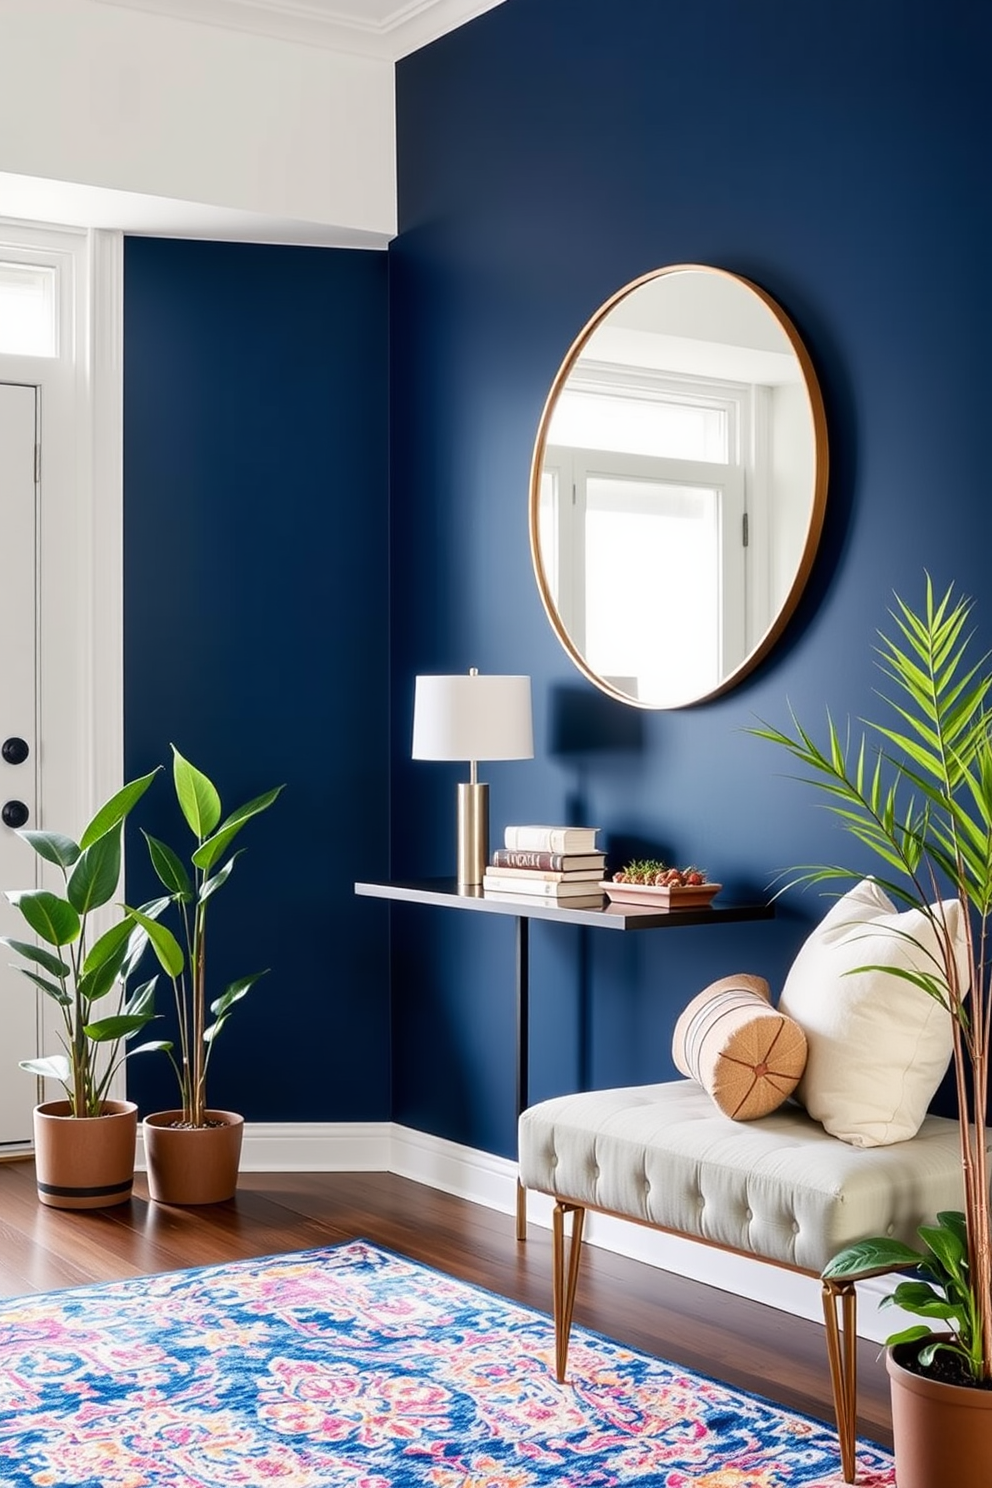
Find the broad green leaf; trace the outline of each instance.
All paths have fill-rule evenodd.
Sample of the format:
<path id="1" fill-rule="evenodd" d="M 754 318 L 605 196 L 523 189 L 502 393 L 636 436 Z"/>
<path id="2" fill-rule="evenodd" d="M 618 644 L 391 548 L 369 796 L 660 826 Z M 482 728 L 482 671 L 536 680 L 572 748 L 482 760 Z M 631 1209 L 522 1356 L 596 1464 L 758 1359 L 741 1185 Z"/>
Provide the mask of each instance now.
<path id="1" fill-rule="evenodd" d="M 929 1337 L 932 1330 L 925 1325 L 919 1324 L 909 1327 L 886 1338 L 886 1346 L 891 1347 L 904 1343 L 914 1342 Z"/>
<path id="2" fill-rule="evenodd" d="M 54 983 L 24 967 L 18 967 L 19 972 L 63 1007 L 72 1007 L 72 996 L 63 989 L 61 985 Z"/>
<path id="3" fill-rule="evenodd" d="M 923 1282 L 904 1282 L 897 1286 L 892 1295 L 884 1299 L 886 1304 L 896 1305 L 904 1310 L 928 1317 L 935 1317 L 947 1319 L 955 1318 L 959 1315 L 960 1309 L 943 1298 L 930 1284 Z"/>
<path id="4" fill-rule="evenodd" d="M 232 870 L 237 858 L 241 855 L 242 849 L 237 852 L 213 875 L 202 882 L 198 898 L 200 904 L 205 902 L 225 883 Z"/>
<path id="5" fill-rule="evenodd" d="M 84 1032 L 93 1042 L 100 1043 L 116 1041 L 138 1032 L 147 1025 L 154 1015 L 134 1016 L 118 1014 L 85 1025 Z"/>
<path id="6" fill-rule="evenodd" d="M 120 972 L 127 950 L 127 941 L 120 941 L 118 945 L 101 961 L 96 964 L 93 969 L 80 976 L 77 983 L 78 994 L 88 1002 L 94 1002 L 107 995 L 119 980 Z"/>
<path id="7" fill-rule="evenodd" d="M 214 830 L 221 817 L 221 802 L 215 787 L 208 777 L 195 767 L 172 744 L 174 785 L 177 798 L 187 823 L 199 842 L 207 838 Z"/>
<path id="8" fill-rule="evenodd" d="M 154 899 L 147 901 L 138 907 L 140 912 L 154 919 L 158 919 L 161 915 L 173 902 L 172 896 L 160 896 Z"/>
<path id="9" fill-rule="evenodd" d="M 148 847 L 151 863 L 159 879 L 172 896 L 176 896 L 185 902 L 191 902 L 194 896 L 190 877 L 182 861 L 171 847 L 142 829 Z"/>
<path id="10" fill-rule="evenodd" d="M 64 1083 L 68 1082 L 70 1071 L 69 1062 L 65 1055 L 55 1055 L 31 1060 L 19 1061 L 19 1067 L 27 1072 L 41 1077 L 54 1079 Z"/>
<path id="11" fill-rule="evenodd" d="M 77 861 L 67 882 L 67 897 L 82 917 L 92 910 L 109 902 L 116 891 L 120 877 L 121 865 L 121 830 L 119 824 L 87 846 Z"/>
<path id="12" fill-rule="evenodd" d="M 943 1351 L 955 1354 L 965 1361 L 966 1365 L 973 1377 L 977 1377 L 976 1372 L 972 1367 L 967 1350 L 952 1343 L 940 1340 L 936 1340 L 921 1349 L 918 1356 L 920 1364 L 925 1368 L 930 1366 L 939 1352 Z"/>
<path id="13" fill-rule="evenodd" d="M 967 1248 L 958 1235 L 951 1230 L 940 1226 L 921 1226 L 918 1231 L 921 1238 L 945 1270 L 953 1277 L 960 1277 L 963 1269 L 967 1264 Z"/>
<path id="14" fill-rule="evenodd" d="M 121 979 L 126 983 L 140 962 L 149 943 L 147 932 L 140 925 L 132 924 L 132 930 L 128 945 L 127 957 L 121 969 Z M 171 897 L 162 897 L 155 900 L 149 901 L 139 906 L 140 912 L 155 920 L 173 903 Z"/>
<path id="15" fill-rule="evenodd" d="M 41 966 L 53 976 L 59 978 L 68 977 L 71 973 L 71 969 L 67 963 L 55 954 L 33 944 L 6 937 L 0 937 L 0 944 L 4 944 L 21 956 L 34 962 Z"/>
<path id="16" fill-rule="evenodd" d="M 936 1216 L 938 1225 L 954 1234 L 960 1243 L 962 1254 L 967 1255 L 968 1247 L 967 1222 L 965 1214 L 960 1211 L 939 1211 Z"/>
<path id="17" fill-rule="evenodd" d="M 276 799 L 284 787 L 279 786 L 251 800 L 230 815 L 216 833 L 202 844 L 193 855 L 193 863 L 206 873 L 226 850 L 233 838 L 249 820 L 269 807 Z"/>
<path id="18" fill-rule="evenodd" d="M 22 829 L 17 834 L 30 844 L 39 856 L 66 871 L 73 865 L 80 855 L 81 848 L 68 837 L 60 834 L 29 829 Z"/>
<path id="19" fill-rule="evenodd" d="M 107 962 L 118 956 L 117 967 L 120 967 L 126 954 L 129 940 L 133 930 L 132 924 L 126 918 L 100 936 L 90 949 L 84 960 L 82 970 L 84 975 L 91 974 Z"/>
<path id="20" fill-rule="evenodd" d="M 210 1005 L 210 1011 L 215 1014 L 218 1018 L 222 1018 L 234 1004 L 242 999 L 254 983 L 267 974 L 267 970 L 239 979 L 229 985 L 223 994 Z"/>
<path id="21" fill-rule="evenodd" d="M 72 904 L 47 890 L 27 890 L 23 891 L 9 891 L 6 895 L 8 901 L 18 909 L 32 929 L 48 944 L 58 946 L 72 943 L 79 937 L 81 926 L 79 915 Z"/>
<path id="22" fill-rule="evenodd" d="M 899 1240 L 888 1237 L 877 1237 L 864 1240 L 846 1248 L 833 1257 L 821 1274 L 824 1279 L 855 1279 L 860 1276 L 900 1270 L 919 1265 L 925 1257 Z"/>
<path id="23" fill-rule="evenodd" d="M 146 930 L 154 952 L 165 972 L 174 979 L 182 975 L 185 965 L 185 958 L 182 948 L 168 928 L 140 911 L 133 909 L 127 909 L 127 913 Z"/>
<path id="24" fill-rule="evenodd" d="M 85 830 L 81 839 L 80 847 L 86 849 L 123 821 L 133 807 L 148 789 L 161 767 L 157 767 L 153 771 L 127 784 L 100 808 Z"/>
<path id="25" fill-rule="evenodd" d="M 174 1046 L 172 1041 L 156 1040 L 144 1043 L 133 1048 L 126 1049 L 124 1057 L 129 1059 L 137 1055 L 152 1052 L 170 1052 Z"/>
<path id="26" fill-rule="evenodd" d="M 158 978 L 155 976 L 139 986 L 128 1000 L 122 1011 L 131 1016 L 136 1016 L 152 1011 L 154 1004 L 154 996 L 157 985 Z"/>

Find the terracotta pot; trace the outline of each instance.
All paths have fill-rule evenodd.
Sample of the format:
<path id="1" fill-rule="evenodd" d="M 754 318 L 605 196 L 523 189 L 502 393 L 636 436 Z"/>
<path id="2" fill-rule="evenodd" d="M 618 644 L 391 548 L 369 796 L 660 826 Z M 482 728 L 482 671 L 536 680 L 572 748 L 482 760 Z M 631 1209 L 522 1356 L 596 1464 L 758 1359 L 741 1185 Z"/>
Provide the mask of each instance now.
<path id="1" fill-rule="evenodd" d="M 896 1469 L 898 1488 L 977 1488 L 988 1488 L 992 1471 L 992 1390 L 953 1385 L 921 1376 L 904 1367 L 905 1359 L 914 1357 L 923 1343 L 897 1345 L 888 1351 L 886 1361 L 890 1378 Z"/>
<path id="2" fill-rule="evenodd" d="M 150 1114 L 143 1120 L 143 1136 L 150 1198 L 159 1203 L 177 1205 L 199 1205 L 217 1203 L 230 1199 L 236 1191 L 244 1122 L 240 1114 L 209 1109 L 204 1115 L 213 1125 L 197 1129 L 174 1124 L 182 1121 L 181 1109 Z"/>
<path id="3" fill-rule="evenodd" d="M 85 1209 L 104 1208 L 129 1201 L 132 1192 L 137 1126 L 137 1106 L 131 1101 L 106 1101 L 101 1116 L 73 1118 L 69 1100 L 56 1100 L 36 1106 L 33 1116 L 37 1193 L 42 1205 L 64 1209 Z"/>

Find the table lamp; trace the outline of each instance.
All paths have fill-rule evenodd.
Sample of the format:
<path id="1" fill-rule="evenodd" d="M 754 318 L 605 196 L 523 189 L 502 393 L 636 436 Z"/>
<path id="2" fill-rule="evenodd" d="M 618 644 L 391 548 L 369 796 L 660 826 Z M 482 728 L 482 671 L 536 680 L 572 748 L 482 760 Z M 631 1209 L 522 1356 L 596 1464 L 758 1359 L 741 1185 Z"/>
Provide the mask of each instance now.
<path id="1" fill-rule="evenodd" d="M 488 860 L 488 784 L 477 780 L 477 761 L 533 758 L 533 743 L 530 678 L 526 676 L 480 675 L 474 667 L 466 674 L 416 677 L 412 758 L 432 760 L 465 760 L 470 762 L 470 781 L 457 784 L 457 879 L 459 887 L 480 886 Z"/>

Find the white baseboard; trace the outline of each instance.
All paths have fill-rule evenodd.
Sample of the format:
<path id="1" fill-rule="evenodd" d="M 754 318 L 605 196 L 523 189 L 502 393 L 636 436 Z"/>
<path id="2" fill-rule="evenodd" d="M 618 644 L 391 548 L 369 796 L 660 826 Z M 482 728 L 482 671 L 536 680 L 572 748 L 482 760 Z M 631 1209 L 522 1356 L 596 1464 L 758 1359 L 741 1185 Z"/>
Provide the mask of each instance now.
<path id="1" fill-rule="evenodd" d="M 240 1169 L 246 1172 L 297 1172 L 390 1171 L 391 1139 L 391 1123 L 245 1123 Z M 137 1140 L 136 1168 L 143 1171 L 146 1166 L 141 1125 L 139 1121 Z"/>
<path id="2" fill-rule="evenodd" d="M 301 1172 L 388 1171 L 513 1217 L 516 1209 L 516 1165 L 513 1161 L 393 1123 L 247 1123 L 245 1129 L 241 1168 L 247 1172 Z M 609 1216 L 589 1214 L 584 1240 L 598 1247 L 818 1323 L 823 1321 L 820 1282 L 776 1267 Z M 903 1315 L 891 1308 L 880 1314 L 878 1304 L 887 1289 L 886 1278 L 876 1278 L 859 1286 L 858 1335 L 880 1343 L 902 1323 Z M 527 1222 L 551 1229 L 552 1201 L 546 1194 L 527 1193 Z M 138 1168 L 145 1166 L 139 1125 Z"/>

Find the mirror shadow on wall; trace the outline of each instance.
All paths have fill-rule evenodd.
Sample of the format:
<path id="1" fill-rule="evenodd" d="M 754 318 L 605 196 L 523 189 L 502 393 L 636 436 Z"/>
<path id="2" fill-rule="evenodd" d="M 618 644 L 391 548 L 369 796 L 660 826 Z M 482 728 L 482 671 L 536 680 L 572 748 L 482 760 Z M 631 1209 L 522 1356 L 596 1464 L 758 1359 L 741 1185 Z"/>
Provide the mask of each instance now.
<path id="1" fill-rule="evenodd" d="M 530 494 L 530 544 L 542 601 L 558 638 L 580 671 L 608 695 L 641 708 L 675 708 L 716 696 L 740 681 L 766 655 L 785 628 L 809 575 L 823 523 L 828 469 L 826 429 L 821 394 L 809 356 L 788 316 L 763 289 L 727 271 L 700 265 L 676 265 L 647 274 L 617 292 L 592 317 L 571 347 L 553 383 L 541 418 L 532 464 Z"/>

